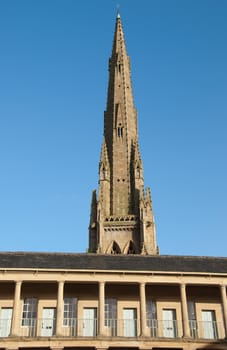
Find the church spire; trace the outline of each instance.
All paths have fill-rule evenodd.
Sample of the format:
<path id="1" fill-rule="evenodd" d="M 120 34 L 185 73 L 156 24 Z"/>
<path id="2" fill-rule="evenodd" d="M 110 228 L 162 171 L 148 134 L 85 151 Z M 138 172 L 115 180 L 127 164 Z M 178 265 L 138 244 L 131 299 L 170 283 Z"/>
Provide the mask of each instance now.
<path id="1" fill-rule="evenodd" d="M 117 9 L 117 18 L 121 19 L 120 18 L 120 9 L 118 4 Z"/>
<path id="2" fill-rule="evenodd" d="M 109 60 L 109 79 L 106 110 L 104 113 L 104 136 L 99 167 L 99 188 L 97 200 L 93 194 L 91 222 L 90 226 L 89 251 L 93 252 L 110 253 L 118 253 L 157 254 L 157 249 L 155 235 L 155 228 L 151 203 L 148 190 L 144 196 L 144 191 L 143 168 L 139 150 L 137 123 L 137 113 L 134 105 L 131 80 L 130 67 L 130 61 L 127 53 L 126 46 L 122 24 L 119 12 L 117 14 L 112 50 L 112 54 Z M 96 209 L 93 208 L 96 202 Z"/>

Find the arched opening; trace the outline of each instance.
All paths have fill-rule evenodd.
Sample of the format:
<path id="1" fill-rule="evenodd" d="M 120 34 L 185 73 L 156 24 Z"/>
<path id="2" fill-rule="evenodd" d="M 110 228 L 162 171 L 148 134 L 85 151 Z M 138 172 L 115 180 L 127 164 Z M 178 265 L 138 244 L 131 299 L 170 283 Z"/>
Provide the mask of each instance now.
<path id="1" fill-rule="evenodd" d="M 124 251 L 125 254 L 137 254 L 136 246 L 135 245 L 133 241 L 131 239 L 126 245 Z"/>
<path id="2" fill-rule="evenodd" d="M 121 124 L 122 123 L 120 123 L 117 128 L 117 136 L 120 138 L 124 137 L 123 136 L 123 128 Z"/>
<path id="3" fill-rule="evenodd" d="M 116 255 L 117 254 L 121 254 L 121 250 L 119 246 L 116 241 L 112 241 L 110 245 L 107 250 L 107 253 L 110 254 Z"/>
<path id="4" fill-rule="evenodd" d="M 121 254 L 121 251 L 119 245 L 114 241 L 112 246 L 111 253 L 112 254 Z"/>

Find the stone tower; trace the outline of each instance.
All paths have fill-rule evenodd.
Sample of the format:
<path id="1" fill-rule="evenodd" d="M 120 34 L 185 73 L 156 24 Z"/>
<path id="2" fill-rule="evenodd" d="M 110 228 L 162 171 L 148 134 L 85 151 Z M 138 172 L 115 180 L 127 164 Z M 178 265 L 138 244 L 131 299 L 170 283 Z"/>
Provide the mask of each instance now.
<path id="1" fill-rule="evenodd" d="M 137 123 L 137 113 L 134 106 L 130 73 L 130 60 L 127 54 L 123 30 L 120 15 L 118 14 L 116 19 L 116 23 L 111 57 L 109 60 L 109 78 L 107 104 L 104 114 L 104 138 L 101 151 L 101 156 L 99 166 L 99 185 L 98 196 L 94 190 L 92 197 L 90 221 L 89 234 L 89 252 L 107 254 L 158 254 L 158 250 L 156 242 L 155 226 L 150 191 L 149 187 L 144 191 L 143 167 L 139 149 Z"/>

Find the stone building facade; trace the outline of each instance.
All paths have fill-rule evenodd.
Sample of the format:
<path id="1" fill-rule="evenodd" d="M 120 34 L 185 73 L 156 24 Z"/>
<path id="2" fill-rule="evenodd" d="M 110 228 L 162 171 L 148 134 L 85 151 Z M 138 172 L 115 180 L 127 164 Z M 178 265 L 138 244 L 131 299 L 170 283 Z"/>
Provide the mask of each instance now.
<path id="1" fill-rule="evenodd" d="M 163 256 L 158 254 L 150 190 L 144 190 L 143 168 L 139 149 L 136 111 L 134 106 L 130 76 L 130 68 L 120 16 L 117 15 L 112 53 L 109 63 L 109 80 L 107 105 L 104 117 L 104 137 L 99 168 L 99 193 L 93 192 L 92 198 L 89 235 L 89 253 L 79 254 L 49 253 L 0 253 L 0 350 L 29 350 L 33 349 L 54 350 L 108 350 L 153 350 L 212 350 L 227 350 L 227 258 L 208 257 Z"/>

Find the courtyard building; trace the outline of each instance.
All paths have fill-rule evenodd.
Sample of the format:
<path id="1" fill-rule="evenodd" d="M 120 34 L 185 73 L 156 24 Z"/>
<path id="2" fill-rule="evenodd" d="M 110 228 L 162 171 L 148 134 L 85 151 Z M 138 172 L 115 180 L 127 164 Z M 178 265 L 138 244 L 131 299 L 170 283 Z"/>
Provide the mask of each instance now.
<path id="1" fill-rule="evenodd" d="M 143 165 L 139 148 L 137 114 L 134 104 L 130 72 L 130 61 L 127 52 L 121 18 L 118 12 L 116 20 L 111 56 L 109 60 L 109 79 L 106 109 L 104 113 L 104 132 L 99 165 L 99 189 L 92 193 L 89 233 L 89 248 L 87 253 L 52 253 L 24 252 L 0 253 L 0 350 L 82 350 L 136 350 L 227 350 L 227 258 L 214 257 L 172 256 L 160 255 L 157 243 L 150 188 L 144 188 Z"/>

